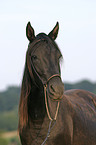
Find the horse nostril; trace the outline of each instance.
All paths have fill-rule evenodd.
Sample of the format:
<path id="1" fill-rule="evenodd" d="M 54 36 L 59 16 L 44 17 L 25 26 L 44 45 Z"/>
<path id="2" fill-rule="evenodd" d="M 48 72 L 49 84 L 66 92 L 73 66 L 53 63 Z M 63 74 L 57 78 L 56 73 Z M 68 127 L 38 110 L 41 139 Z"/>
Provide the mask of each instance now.
<path id="1" fill-rule="evenodd" d="M 53 92 L 55 92 L 55 90 L 52 84 L 50 87 Z"/>
<path id="2" fill-rule="evenodd" d="M 60 83 L 59 84 L 55 83 L 49 85 L 49 89 L 50 93 L 54 93 L 62 95 L 64 92 L 64 85 Z"/>

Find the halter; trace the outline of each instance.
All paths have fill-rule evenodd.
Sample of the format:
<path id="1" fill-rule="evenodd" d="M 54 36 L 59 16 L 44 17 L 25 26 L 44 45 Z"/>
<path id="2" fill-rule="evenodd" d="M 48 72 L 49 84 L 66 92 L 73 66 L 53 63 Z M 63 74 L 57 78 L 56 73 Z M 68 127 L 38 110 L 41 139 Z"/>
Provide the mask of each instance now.
<path id="1" fill-rule="evenodd" d="M 44 84 L 40 76 L 36 70 L 32 62 L 31 61 L 32 67 L 33 69 L 38 78 L 40 79 L 43 85 L 44 89 L 45 101 L 47 113 L 48 117 L 51 121 L 54 120 L 58 119 L 57 118 L 59 107 L 60 101 L 58 99 L 54 101 L 58 101 L 57 107 L 54 119 L 52 119 L 52 118 L 49 112 L 47 100 L 47 87 L 48 83 L 51 79 L 55 77 L 59 77 L 61 79 L 60 75 L 59 74 L 55 74 L 48 78 L 48 81 L 47 79 L 46 84 Z M 36 84 L 35 82 L 36 86 L 39 86 Z M 53 99 L 51 98 L 51 100 L 55 100 Z M 60 100 L 62 97 L 61 95 Z"/>
<path id="2" fill-rule="evenodd" d="M 49 78 L 44 86 L 44 87 L 45 101 L 47 113 L 48 117 L 50 121 L 48 131 L 45 139 L 41 145 L 45 145 L 46 142 L 50 136 L 50 133 L 56 122 L 57 117 L 59 109 L 60 103 L 60 101 L 58 101 L 57 107 L 54 118 L 52 118 L 49 112 L 49 110 L 47 100 L 47 85 L 50 80 L 55 77 L 57 77 L 61 78 L 59 74 L 55 74 L 53 75 Z M 60 96 L 60 98 L 61 98 L 61 97 Z M 53 123 L 53 124 L 52 125 L 52 123 Z"/>
<path id="3" fill-rule="evenodd" d="M 44 88 L 44 91 L 45 101 L 47 114 L 50 121 L 48 130 L 47 135 L 45 139 L 41 145 L 45 145 L 46 142 L 50 134 L 51 130 L 54 126 L 55 125 L 58 113 L 60 104 L 60 100 L 57 99 L 55 101 L 59 102 L 57 104 L 57 106 L 54 118 L 52 118 L 49 112 L 48 104 L 47 99 L 47 86 L 50 80 L 55 77 L 59 77 L 61 79 L 60 75 L 59 74 L 55 74 L 49 77 L 45 84 L 43 82 L 40 76 L 36 70 L 31 60 L 31 64 L 32 66 L 33 72 L 35 72 L 35 73 L 39 79 L 42 83 Z M 34 81 L 34 82 L 38 88 L 38 86 L 37 83 Z M 60 99 L 63 97 L 61 95 Z M 51 100 L 55 100 L 53 99 L 51 98 Z M 39 39 L 38 42 L 40 41 Z"/>
<path id="4" fill-rule="evenodd" d="M 46 84 L 42 85 L 44 86 L 44 89 L 45 101 L 47 114 L 50 121 L 48 131 L 46 137 L 41 145 L 45 145 L 46 142 L 50 136 L 50 133 L 56 122 L 57 117 L 59 109 L 60 103 L 60 101 L 59 100 L 55 100 L 58 101 L 56 110 L 54 118 L 52 118 L 49 112 L 48 104 L 47 99 L 47 85 L 50 80 L 55 77 L 57 77 L 61 78 L 59 74 L 55 74 L 53 75 L 47 80 Z M 40 80 L 42 80 L 38 73 L 37 72 L 33 66 L 33 68 L 36 73 L 38 77 L 39 75 Z M 60 100 L 62 97 L 61 95 Z"/>
<path id="5" fill-rule="evenodd" d="M 46 108 L 48 117 L 51 121 L 54 120 L 58 119 L 57 118 L 59 107 L 60 103 L 57 99 L 56 101 L 58 101 L 57 107 L 56 111 L 55 116 L 56 117 L 52 118 L 49 112 L 47 100 L 47 85 L 50 80 L 55 77 L 57 77 L 61 78 L 59 74 L 54 74 L 56 75 L 53 75 L 48 79 L 46 85 L 45 83 L 44 88 L 45 100 Z M 60 96 L 60 98 L 61 98 L 61 97 Z"/>

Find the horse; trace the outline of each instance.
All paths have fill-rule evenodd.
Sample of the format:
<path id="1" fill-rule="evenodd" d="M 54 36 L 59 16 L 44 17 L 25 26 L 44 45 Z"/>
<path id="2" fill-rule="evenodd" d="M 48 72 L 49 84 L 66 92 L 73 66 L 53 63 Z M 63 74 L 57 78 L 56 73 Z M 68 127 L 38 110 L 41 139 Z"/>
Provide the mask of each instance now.
<path id="1" fill-rule="evenodd" d="M 55 26 L 49 34 L 41 33 L 35 36 L 35 32 L 29 21 L 26 27 L 26 35 L 29 41 L 28 48 L 26 54 L 26 58 L 24 72 L 22 83 L 20 99 L 19 108 L 19 120 L 18 127 L 20 139 L 22 145 L 96 145 L 96 95 L 88 91 L 76 89 L 68 90 L 69 91 L 64 90 L 64 85 L 61 78 L 60 65 L 60 60 L 62 57 L 61 51 L 55 41 L 57 37 L 59 28 L 59 23 L 57 22 Z"/>

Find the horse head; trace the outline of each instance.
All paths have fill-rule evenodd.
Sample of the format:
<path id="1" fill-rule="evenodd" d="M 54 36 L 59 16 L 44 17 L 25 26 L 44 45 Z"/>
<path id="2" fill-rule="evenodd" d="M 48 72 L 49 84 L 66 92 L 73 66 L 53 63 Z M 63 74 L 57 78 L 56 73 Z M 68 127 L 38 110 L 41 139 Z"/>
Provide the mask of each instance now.
<path id="1" fill-rule="evenodd" d="M 26 33 L 27 37 L 30 42 L 27 53 L 27 63 L 29 70 L 30 76 L 34 78 L 34 80 L 35 84 L 39 87 L 42 85 L 47 85 L 47 92 L 50 97 L 54 100 L 60 99 L 64 92 L 64 86 L 61 80 L 60 73 L 60 59 L 62 56 L 60 51 L 57 45 L 54 41 L 56 38 L 58 33 L 59 27 L 59 26 L 58 22 L 51 32 L 47 35 L 45 33 L 41 33 L 36 36 L 34 30 L 29 22 L 27 25 L 26 29 Z"/>
<path id="2" fill-rule="evenodd" d="M 60 51 L 57 45 L 54 40 L 56 39 L 58 32 L 59 28 L 59 24 L 58 22 L 51 32 L 47 35 L 45 33 L 41 33 L 36 36 L 35 37 L 35 32 L 30 23 L 29 21 L 26 28 L 26 35 L 29 41 L 28 49 L 27 49 L 25 66 L 22 84 L 20 100 L 19 108 L 19 112 L 20 116 L 19 125 L 21 129 L 27 124 L 28 120 L 28 110 L 29 106 L 28 101 L 28 99 L 30 104 L 30 97 L 32 100 L 32 96 L 39 96 L 40 95 L 39 92 L 42 93 L 43 91 L 43 95 L 41 96 L 44 96 L 45 89 L 46 87 L 46 92 L 47 96 L 51 98 L 53 100 L 57 101 L 61 99 L 63 95 L 64 91 L 64 85 L 61 79 L 60 74 L 60 60 L 62 56 Z M 38 99 L 35 97 L 36 102 Z"/>

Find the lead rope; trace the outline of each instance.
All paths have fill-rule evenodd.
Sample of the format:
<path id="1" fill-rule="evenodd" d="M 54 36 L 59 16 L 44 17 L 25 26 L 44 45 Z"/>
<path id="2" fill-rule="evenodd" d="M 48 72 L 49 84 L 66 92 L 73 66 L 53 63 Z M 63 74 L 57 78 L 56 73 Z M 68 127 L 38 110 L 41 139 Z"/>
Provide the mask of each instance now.
<path id="1" fill-rule="evenodd" d="M 51 121 L 54 120 L 58 119 L 57 118 L 59 108 L 60 102 L 58 101 L 57 107 L 54 119 L 52 119 L 52 117 L 50 115 L 48 107 L 47 98 L 46 91 L 47 93 L 47 86 L 48 85 L 44 86 L 45 99 L 46 108 L 48 117 Z"/>
<path id="2" fill-rule="evenodd" d="M 45 101 L 47 113 L 48 117 L 50 121 L 48 130 L 47 135 L 45 139 L 41 145 L 45 145 L 46 142 L 50 136 L 50 133 L 56 122 L 57 117 L 59 108 L 60 102 L 58 101 L 57 107 L 54 119 L 53 120 L 49 112 L 47 100 L 47 94 L 46 96 L 47 88 L 47 83 L 44 87 Z M 52 125 L 52 123 L 53 123 L 53 124 Z"/>

